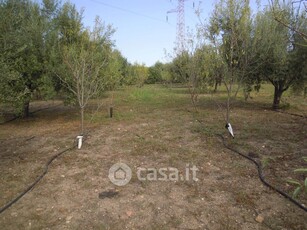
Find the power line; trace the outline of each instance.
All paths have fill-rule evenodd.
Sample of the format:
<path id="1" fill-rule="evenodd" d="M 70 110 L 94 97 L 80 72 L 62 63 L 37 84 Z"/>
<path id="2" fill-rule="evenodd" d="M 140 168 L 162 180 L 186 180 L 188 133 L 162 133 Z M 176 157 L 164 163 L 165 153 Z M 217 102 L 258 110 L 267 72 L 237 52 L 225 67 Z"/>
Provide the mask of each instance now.
<path id="1" fill-rule="evenodd" d="M 101 5 L 107 6 L 107 7 L 111 8 L 128 13 L 138 16 L 146 18 L 163 23 L 165 23 L 172 26 L 171 24 L 164 20 L 162 20 L 158 18 L 153 17 L 148 15 L 137 12 L 131 10 L 116 6 L 103 2 L 96 0 L 91 0 L 91 1 Z"/>

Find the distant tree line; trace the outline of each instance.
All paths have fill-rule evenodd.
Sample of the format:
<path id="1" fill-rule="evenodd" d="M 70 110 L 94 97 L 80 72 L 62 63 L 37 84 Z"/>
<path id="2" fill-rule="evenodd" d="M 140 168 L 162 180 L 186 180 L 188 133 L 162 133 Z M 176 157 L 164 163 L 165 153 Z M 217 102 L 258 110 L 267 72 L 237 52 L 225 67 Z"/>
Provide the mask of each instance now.
<path id="1" fill-rule="evenodd" d="M 188 85 L 193 103 L 197 100 L 197 95 L 210 87 L 215 92 L 220 84 L 225 84 L 229 100 L 236 97 L 237 93 L 242 89 L 247 99 L 251 90 L 259 90 L 262 83 L 271 83 L 274 87 L 273 109 L 278 109 L 283 92 L 291 88 L 297 91 L 306 91 L 307 71 L 307 31 L 306 8 L 297 6 L 291 1 L 284 1 L 272 0 L 269 6 L 253 15 L 247 0 L 221 0 L 217 2 L 208 23 L 201 23 L 196 34 L 188 38 L 185 51 L 176 54 L 169 63 L 156 62 L 151 68 L 139 63 L 130 64 L 116 48 L 112 37 L 115 31 L 110 25 L 105 25 L 102 20 L 97 17 L 93 28 L 86 28 L 82 21 L 82 12 L 77 11 L 76 7 L 70 2 L 61 3 L 57 0 L 43 0 L 40 4 L 33 0 L 0 0 L 0 103 L 6 103 L 13 106 L 18 114 L 24 117 L 29 116 L 29 106 L 31 101 L 37 99 L 49 99 L 57 97 L 64 99 L 66 103 L 78 105 L 82 113 L 90 98 L 98 97 L 107 90 L 113 90 L 120 85 L 135 85 L 141 88 L 144 84 L 165 83 L 183 83 Z"/>

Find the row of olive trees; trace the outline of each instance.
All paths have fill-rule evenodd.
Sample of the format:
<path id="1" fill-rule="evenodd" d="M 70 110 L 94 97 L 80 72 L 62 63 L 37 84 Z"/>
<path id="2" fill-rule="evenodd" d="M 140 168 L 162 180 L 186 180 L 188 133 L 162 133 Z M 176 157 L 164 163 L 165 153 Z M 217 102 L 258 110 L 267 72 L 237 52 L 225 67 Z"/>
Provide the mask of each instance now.
<path id="1" fill-rule="evenodd" d="M 65 103 L 79 106 L 81 120 L 81 134 L 84 133 L 84 113 L 91 100 L 99 97 L 107 90 L 112 91 L 110 106 L 110 112 L 113 105 L 113 92 L 116 87 L 123 85 L 136 85 L 140 87 L 147 81 L 150 76 L 148 67 L 139 63 L 130 64 L 114 46 L 113 35 L 115 31 L 110 25 L 106 25 L 97 17 L 94 25 L 91 29 L 84 26 L 82 20 L 82 12 L 77 11 L 74 5 L 69 2 L 62 3 L 58 0 L 42 0 L 40 4 L 33 0 L 0 0 L 0 105 L 4 103 L 14 107 L 17 114 L 23 117 L 29 117 L 30 102 L 36 99 L 50 99 L 56 97 L 64 99 Z"/>
<path id="2" fill-rule="evenodd" d="M 307 68 L 307 40 L 303 35 L 307 32 L 306 10 L 298 10 L 291 1 L 272 1 L 271 5 L 253 15 L 249 5 L 249 1 L 241 0 L 220 0 L 215 6 L 208 24 L 201 23 L 198 29 L 198 35 L 188 40 L 185 51 L 176 56 L 172 61 L 170 71 L 173 79 L 189 84 L 192 101 L 197 99 L 197 93 L 207 86 L 214 87 L 215 92 L 219 84 L 224 84 L 228 93 L 226 119 L 229 123 L 229 108 L 231 100 L 235 98 L 242 88 L 247 99 L 252 88 L 259 90 L 261 83 L 268 82 L 274 86 L 273 108 L 278 110 L 283 92 L 298 85 L 301 90 L 306 82 Z"/>
<path id="3" fill-rule="evenodd" d="M 29 114 L 29 103 L 38 96 L 44 99 L 52 98 L 57 95 L 62 95 L 68 103 L 74 103 L 79 105 L 82 111 L 90 99 L 108 89 L 112 89 L 118 85 L 123 83 L 123 79 L 126 75 L 127 60 L 114 48 L 112 37 L 114 30 L 111 26 L 106 25 L 97 18 L 93 29 L 85 28 L 82 22 L 82 12 L 78 12 L 73 4 L 67 2 L 63 4 L 56 0 L 43 0 L 41 4 L 30 0 L 1 0 L 0 6 L 0 103 L 7 103 L 13 106 L 19 114 L 26 118 Z"/>

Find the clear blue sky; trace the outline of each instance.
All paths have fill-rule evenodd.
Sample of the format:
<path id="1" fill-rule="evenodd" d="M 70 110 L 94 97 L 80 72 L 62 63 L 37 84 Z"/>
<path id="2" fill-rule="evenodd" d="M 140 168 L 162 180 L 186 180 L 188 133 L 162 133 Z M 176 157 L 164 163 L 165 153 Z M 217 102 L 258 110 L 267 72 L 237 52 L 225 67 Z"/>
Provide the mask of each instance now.
<path id="1" fill-rule="evenodd" d="M 107 24 L 111 24 L 116 30 L 114 37 L 116 48 L 132 63 L 137 62 L 149 66 L 153 65 L 156 61 L 167 62 L 166 52 L 171 53 L 175 45 L 176 37 L 176 33 L 177 13 L 172 13 L 168 15 L 168 22 L 166 19 L 167 11 L 175 9 L 177 5 L 177 0 L 100 0 L 71 0 L 71 3 L 75 4 L 78 10 L 84 9 L 84 19 L 83 21 L 85 26 L 92 26 L 97 15 Z M 195 26 L 199 21 L 194 12 L 193 2 L 196 8 L 201 2 L 202 14 L 203 18 L 208 17 L 213 8 L 214 0 L 207 0 L 199 1 L 187 0 L 185 3 L 185 21 L 186 27 L 195 30 Z"/>

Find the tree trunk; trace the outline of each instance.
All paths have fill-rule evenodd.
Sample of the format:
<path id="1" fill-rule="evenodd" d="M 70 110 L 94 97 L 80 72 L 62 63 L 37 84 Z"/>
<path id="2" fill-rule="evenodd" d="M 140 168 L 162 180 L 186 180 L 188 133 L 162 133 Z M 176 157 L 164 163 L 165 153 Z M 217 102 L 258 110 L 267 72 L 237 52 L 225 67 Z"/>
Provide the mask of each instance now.
<path id="1" fill-rule="evenodd" d="M 110 106 L 109 111 L 109 115 L 111 119 L 113 116 L 113 106 Z"/>
<path id="2" fill-rule="evenodd" d="M 274 97 L 273 106 L 273 110 L 275 110 L 279 109 L 281 97 L 283 92 L 283 90 L 280 86 L 280 88 L 276 86 L 274 86 Z"/>
<path id="3" fill-rule="evenodd" d="M 25 101 L 23 105 L 22 113 L 21 116 L 22 118 L 26 118 L 29 117 L 30 113 L 29 111 L 30 105 L 29 106 L 30 102 L 31 101 Z"/>
<path id="4" fill-rule="evenodd" d="M 83 135 L 84 127 L 84 109 L 85 108 L 81 107 L 81 134 L 79 135 Z"/>
<path id="5" fill-rule="evenodd" d="M 214 90 L 214 92 L 217 92 L 218 82 L 217 80 L 215 83 Z"/>

